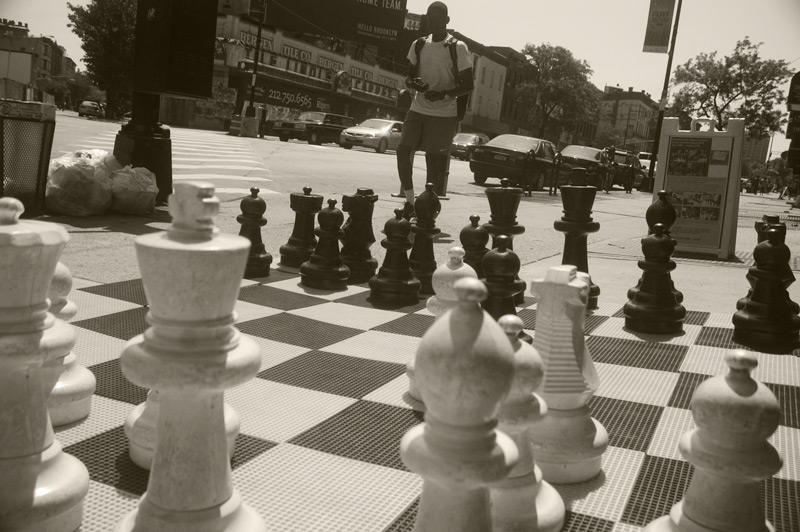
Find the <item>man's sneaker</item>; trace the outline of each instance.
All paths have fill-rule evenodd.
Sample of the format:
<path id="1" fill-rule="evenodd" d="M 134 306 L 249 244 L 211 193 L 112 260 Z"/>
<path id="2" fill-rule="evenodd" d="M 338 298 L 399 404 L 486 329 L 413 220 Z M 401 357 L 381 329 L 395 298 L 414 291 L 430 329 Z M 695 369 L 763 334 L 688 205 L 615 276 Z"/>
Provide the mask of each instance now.
<path id="1" fill-rule="evenodd" d="M 411 221 L 416 218 L 414 206 L 407 202 L 404 205 L 403 210 L 402 217 L 408 221 Z"/>

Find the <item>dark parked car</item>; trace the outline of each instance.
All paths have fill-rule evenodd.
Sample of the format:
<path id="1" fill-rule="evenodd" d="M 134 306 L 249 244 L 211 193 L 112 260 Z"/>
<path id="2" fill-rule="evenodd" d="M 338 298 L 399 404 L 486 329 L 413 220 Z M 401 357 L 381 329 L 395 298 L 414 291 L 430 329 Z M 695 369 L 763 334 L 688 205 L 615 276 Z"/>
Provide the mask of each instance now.
<path id="1" fill-rule="evenodd" d="M 403 122 L 383 119 L 372 118 L 364 121 L 359 125 L 345 129 L 341 134 L 339 140 L 340 146 L 346 149 L 350 149 L 354 146 L 359 146 L 373 149 L 378 153 L 385 153 L 387 149 L 396 150 L 401 138 Z"/>
<path id="2" fill-rule="evenodd" d="M 341 131 L 355 125 L 354 119 L 346 116 L 321 112 L 303 112 L 294 120 L 274 121 L 273 131 L 282 142 L 287 142 L 290 138 L 304 140 L 311 144 L 317 145 L 327 142 L 339 143 Z"/>
<path id="3" fill-rule="evenodd" d="M 99 118 L 103 118 L 105 114 L 103 106 L 99 103 L 94 101 L 82 101 L 78 108 L 78 113 L 79 117 L 87 116 L 91 116 Z"/>
<path id="4" fill-rule="evenodd" d="M 618 185 L 624 188 L 626 179 L 633 177 L 633 188 L 639 188 L 644 177 L 646 177 L 646 171 L 644 170 L 638 157 L 632 153 L 622 150 L 616 149 L 614 160 L 616 164 L 614 179 L 612 185 Z"/>
<path id="5" fill-rule="evenodd" d="M 488 143 L 475 147 L 470 164 L 470 169 L 474 174 L 474 183 L 483 184 L 488 177 L 502 178 L 508 178 L 511 182 L 527 191 L 535 190 L 540 192 L 554 169 L 554 161 L 556 153 L 555 146 L 549 141 L 531 137 L 509 134 L 504 134 L 491 139 Z"/>
<path id="6" fill-rule="evenodd" d="M 586 169 L 587 179 L 587 184 L 596 187 L 600 189 L 606 172 L 607 164 L 606 156 L 603 150 L 596 148 L 579 145 L 570 145 L 563 148 L 560 153 L 561 165 L 558 184 L 560 186 L 569 182 L 572 169 L 577 167 Z"/>
<path id="7" fill-rule="evenodd" d="M 479 133 L 459 133 L 454 136 L 451 147 L 451 155 L 463 160 L 467 160 L 471 159 L 472 154 L 476 146 L 478 146 L 486 143 L 490 140 L 485 134 Z"/>

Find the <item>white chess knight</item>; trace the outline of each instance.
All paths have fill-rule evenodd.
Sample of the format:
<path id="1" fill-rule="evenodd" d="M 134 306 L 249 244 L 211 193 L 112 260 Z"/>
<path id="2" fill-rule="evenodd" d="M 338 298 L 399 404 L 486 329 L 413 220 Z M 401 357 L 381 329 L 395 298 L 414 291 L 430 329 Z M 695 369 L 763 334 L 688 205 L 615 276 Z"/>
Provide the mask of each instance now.
<path id="1" fill-rule="evenodd" d="M 599 379 L 585 343 L 584 327 L 589 285 L 577 276 L 577 268 L 568 264 L 549 268 L 544 279 L 532 280 L 531 289 L 537 299 L 536 330 L 533 345 L 541 356 L 545 367 L 544 382 L 538 391 L 548 405 L 548 414 L 538 422 L 532 431 L 532 439 L 538 464 L 545 480 L 554 483 L 576 483 L 591 479 L 601 471 L 602 455 L 608 446 L 608 435 L 604 427 L 591 416 L 587 404 L 599 385 Z"/>
<path id="2" fill-rule="evenodd" d="M 223 391 L 255 377 L 260 365 L 259 349 L 253 340 L 239 333 L 234 326 L 234 309 L 250 246 L 247 238 L 220 233 L 212 224 L 219 205 L 212 185 L 196 182 L 179 182 L 169 200 L 169 210 L 174 220 L 168 231 L 140 236 L 135 241 L 138 261 L 149 306 L 147 319 L 151 326 L 145 333 L 130 340 L 121 356 L 122 371 L 133 383 L 158 391 L 159 409 L 156 424 L 156 446 L 147 490 L 136 509 L 117 525 L 117 532 L 266 532 L 266 526 L 260 515 L 242 501 L 240 494 L 233 486 L 224 424 Z"/>
<path id="3" fill-rule="evenodd" d="M 70 351 L 66 356 L 49 360 L 43 365 L 45 389 L 49 392 L 48 401 L 48 409 L 53 426 L 57 427 L 78 421 L 88 416 L 91 408 L 91 400 L 96 387 L 96 379 L 93 373 L 78 362 L 76 355 Z M 51 311 L 58 318 L 68 321 L 74 317 L 77 312 L 77 307 L 73 301 L 67 299 L 73 283 L 71 273 L 67 267 L 58 262 L 48 295 L 51 301 Z"/>
<path id="4" fill-rule="evenodd" d="M 532 446 L 528 435 L 529 431 L 547 412 L 546 402 L 535 391 L 543 380 L 544 370 L 541 358 L 534 348 L 519 337 L 523 329 L 523 321 L 516 315 L 504 315 L 497 322 L 504 330 L 515 351 L 514 359 L 515 371 L 511 389 L 501 407 L 498 428 L 513 439 L 519 450 L 520 460 L 507 478 L 493 485 L 490 491 L 492 510 L 493 532 L 515 532 L 519 531 L 558 532 L 563 526 L 565 515 L 565 506 L 559 493 L 549 484 L 542 480 L 542 472 L 535 462 Z"/>
<path id="5" fill-rule="evenodd" d="M 0 530 L 19 532 L 73 532 L 81 525 L 84 499 L 89 489 L 89 475 L 85 466 L 77 459 L 63 452 L 60 442 L 55 438 L 48 414 L 43 376 L 43 364 L 53 359 L 65 357 L 73 346 L 75 337 L 72 327 L 49 312 L 48 292 L 58 259 L 70 236 L 62 226 L 51 223 L 18 219 L 25 209 L 17 198 L 0 198 Z"/>
<path id="6" fill-rule="evenodd" d="M 437 318 L 458 304 L 458 297 L 455 290 L 455 285 L 458 280 L 467 277 L 477 279 L 477 275 L 474 269 L 463 261 L 465 250 L 457 245 L 448 250 L 448 262 L 442 264 L 433 272 L 431 282 L 435 294 L 426 301 L 426 308 Z M 414 407 L 420 409 L 424 408 L 415 380 L 415 357 L 412 357 L 407 364 L 406 373 L 409 380 L 409 385 L 407 401 Z"/>
<path id="7" fill-rule="evenodd" d="M 759 363 L 753 351 L 732 350 L 725 353 L 725 361 L 729 368 L 728 375 L 710 378 L 699 385 L 693 394 L 691 408 L 696 427 L 682 435 L 679 444 L 680 453 L 694 466 L 694 473 L 683 499 L 672 508 L 669 515 L 658 518 L 645 528 L 645 532 L 775 532 L 772 524 L 765 520 L 760 494 L 760 481 L 777 473 L 782 468 L 782 459 L 777 451 L 768 441 L 779 425 L 780 411 L 778 402 L 771 390 L 763 384 L 752 379 L 750 373 Z"/>

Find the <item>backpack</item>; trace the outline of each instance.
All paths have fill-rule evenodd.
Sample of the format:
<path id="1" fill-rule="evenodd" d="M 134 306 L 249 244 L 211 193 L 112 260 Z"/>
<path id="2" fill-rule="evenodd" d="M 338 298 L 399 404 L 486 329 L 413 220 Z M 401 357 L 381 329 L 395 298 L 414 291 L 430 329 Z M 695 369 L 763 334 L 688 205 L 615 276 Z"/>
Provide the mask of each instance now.
<path id="1" fill-rule="evenodd" d="M 457 50 L 456 46 L 458 42 L 454 37 L 448 35 L 445 42 L 449 49 L 452 62 L 452 69 L 457 89 L 460 81 L 457 59 Z M 469 98 L 469 93 L 456 97 L 457 111 L 457 117 L 458 121 L 462 121 L 465 115 Z M 420 63 L 421 51 L 425 43 L 426 37 L 420 37 L 415 42 L 415 50 L 417 61 L 416 68 L 418 71 Z"/>

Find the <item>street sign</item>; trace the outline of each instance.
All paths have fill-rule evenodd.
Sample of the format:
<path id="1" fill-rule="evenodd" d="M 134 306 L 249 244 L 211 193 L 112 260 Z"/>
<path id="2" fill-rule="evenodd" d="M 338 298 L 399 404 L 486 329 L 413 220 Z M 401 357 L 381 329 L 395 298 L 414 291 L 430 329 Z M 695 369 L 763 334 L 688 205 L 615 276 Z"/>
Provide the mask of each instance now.
<path id="1" fill-rule="evenodd" d="M 796 111 L 800 111 L 800 72 L 797 72 L 792 78 L 787 98 L 787 107 L 789 112 Z"/>
<path id="2" fill-rule="evenodd" d="M 643 52 L 660 53 L 668 53 L 669 44 L 675 0 L 651 0 L 644 40 Z"/>
<path id="3" fill-rule="evenodd" d="M 789 119 L 787 124 L 786 137 L 788 139 L 800 139 L 800 112 L 795 111 L 789 113 Z"/>

